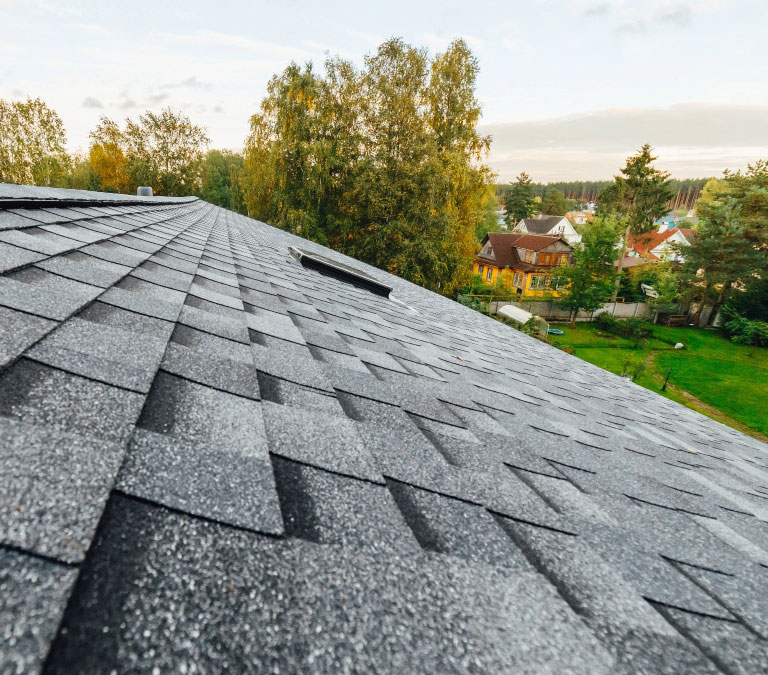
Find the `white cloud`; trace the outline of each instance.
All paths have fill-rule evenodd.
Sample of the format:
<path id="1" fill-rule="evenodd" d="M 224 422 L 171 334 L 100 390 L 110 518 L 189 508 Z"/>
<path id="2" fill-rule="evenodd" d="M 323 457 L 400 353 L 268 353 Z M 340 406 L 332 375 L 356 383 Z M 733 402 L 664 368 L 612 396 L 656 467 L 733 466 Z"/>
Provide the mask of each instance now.
<path id="1" fill-rule="evenodd" d="M 88 96 L 83 100 L 82 107 L 85 108 L 93 108 L 100 109 L 104 107 L 102 103 L 98 99 L 94 97 Z"/>
<path id="2" fill-rule="evenodd" d="M 194 33 L 184 34 L 161 32 L 160 36 L 166 40 L 180 44 L 193 45 L 197 47 L 208 46 L 214 46 L 240 50 L 244 50 L 269 56 L 273 58 L 280 57 L 287 59 L 298 59 L 311 58 L 314 54 L 308 51 L 292 46 L 287 46 L 272 42 L 250 38 L 242 35 L 213 31 L 199 31 Z"/>
<path id="3" fill-rule="evenodd" d="M 654 145 L 662 166 L 680 177 L 719 175 L 725 167 L 737 168 L 762 157 L 768 157 L 768 106 L 693 104 L 682 104 L 663 109 L 627 109 L 592 111 L 560 118 L 514 123 L 483 125 L 480 131 L 492 134 L 493 142 L 489 162 L 504 180 L 509 180 L 523 169 L 543 180 L 548 180 L 608 177 L 617 170 L 625 158 L 646 142 Z"/>

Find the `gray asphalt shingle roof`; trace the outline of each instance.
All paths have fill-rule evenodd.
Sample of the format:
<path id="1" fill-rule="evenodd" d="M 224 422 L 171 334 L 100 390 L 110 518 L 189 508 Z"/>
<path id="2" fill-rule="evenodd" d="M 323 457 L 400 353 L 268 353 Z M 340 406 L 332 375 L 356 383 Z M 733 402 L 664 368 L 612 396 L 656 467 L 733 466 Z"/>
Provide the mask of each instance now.
<path id="1" fill-rule="evenodd" d="M 768 670 L 768 446 L 428 291 L 282 231 L 195 199 L 140 198 L 0 185 L 0 672 L 403 672 L 756 673 Z M 307 267 L 288 254 L 288 246 L 301 247 L 355 267 L 394 288 L 394 301 Z"/>
<path id="2" fill-rule="evenodd" d="M 547 234 L 564 219 L 564 216 L 542 215 L 521 220 L 519 224 L 521 227 L 523 224 L 528 232 L 536 234 Z"/>

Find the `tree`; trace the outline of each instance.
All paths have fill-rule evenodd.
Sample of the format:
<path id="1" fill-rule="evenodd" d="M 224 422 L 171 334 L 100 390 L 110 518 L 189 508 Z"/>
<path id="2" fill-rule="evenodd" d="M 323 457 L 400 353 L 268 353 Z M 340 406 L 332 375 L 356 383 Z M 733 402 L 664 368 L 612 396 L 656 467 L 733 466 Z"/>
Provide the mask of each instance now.
<path id="1" fill-rule="evenodd" d="M 135 192 L 139 185 L 151 186 L 156 194 L 175 196 L 193 195 L 200 189 L 203 154 L 209 142 L 206 130 L 202 127 L 195 125 L 182 113 L 166 108 L 158 114 L 148 110 L 136 122 L 127 117 L 124 129 L 110 119 L 102 117 L 98 126 L 91 134 L 90 161 L 105 190 L 124 193 Z"/>
<path id="2" fill-rule="evenodd" d="M 734 289 L 721 311 L 725 323 L 739 316 L 749 320 L 760 320 L 768 323 L 768 275 L 764 278 L 756 278 L 747 283 L 743 289 Z"/>
<path id="3" fill-rule="evenodd" d="M 394 38 L 382 44 L 375 53 L 366 57 L 362 70 L 339 58 L 326 59 L 324 74 L 316 72 L 312 65 L 291 65 L 271 80 L 259 111 L 251 119 L 251 132 L 246 142 L 243 187 L 249 214 L 448 295 L 468 279 L 476 246 L 476 227 L 486 217 L 493 174 L 482 162 L 491 140 L 476 133 L 480 109 L 474 94 L 478 63 L 464 42 L 456 39 L 446 51 L 430 60 L 425 52 Z"/>
<path id="4" fill-rule="evenodd" d="M 128 159 L 128 172 L 135 185 L 150 185 L 157 194 L 182 196 L 194 194 L 199 188 L 203 154 L 210 141 L 204 128 L 193 124 L 183 113 L 167 108 L 157 114 L 148 110 L 135 122 L 127 118 L 124 133 Z"/>
<path id="5" fill-rule="evenodd" d="M 201 171 L 201 183 L 198 196 L 208 202 L 241 213 L 245 212 L 243 196 L 240 185 L 241 175 L 243 168 L 243 158 L 241 154 L 225 150 L 209 150 L 205 156 Z"/>
<path id="6" fill-rule="evenodd" d="M 93 168 L 88 156 L 77 154 L 71 158 L 70 169 L 59 186 L 74 189 L 98 191 L 102 189 L 99 177 Z"/>
<path id="7" fill-rule="evenodd" d="M 704 304 L 710 301 L 716 306 L 726 302 L 735 286 L 745 287 L 768 273 L 768 256 L 753 240 L 745 236 L 745 225 L 743 219 L 744 202 L 734 198 L 728 198 L 725 202 L 718 200 L 706 205 L 702 210 L 699 222 L 699 228 L 691 246 L 678 249 L 685 259 L 679 275 L 679 282 L 685 298 L 699 305 L 692 319 L 693 324 L 698 323 Z"/>
<path id="8" fill-rule="evenodd" d="M 652 229 L 654 221 L 666 212 L 666 205 L 672 195 L 668 173 L 650 166 L 657 158 L 652 155 L 652 147 L 645 143 L 636 154 L 628 158 L 621 174 L 614 177 L 614 181 L 600 193 L 598 212 L 604 214 L 614 214 L 625 221 L 624 234 L 612 299 L 614 303 L 618 293 L 620 277 L 630 235 L 638 236 Z"/>
<path id="9" fill-rule="evenodd" d="M 573 202 L 565 197 L 559 190 L 552 188 L 547 191 L 542 201 L 541 208 L 541 213 L 545 215 L 564 216 L 573 207 Z"/>
<path id="10" fill-rule="evenodd" d="M 507 198 L 506 208 L 507 216 L 506 214 L 507 223 L 511 225 L 523 219 L 530 217 L 534 212 L 534 198 L 532 181 L 526 172 L 521 172 L 512 186 Z"/>
<path id="11" fill-rule="evenodd" d="M 26 101 L 8 102 L 0 98 L 0 182 L 54 186 L 60 185 L 69 170 L 70 160 L 65 150 L 66 134 L 61 118 L 39 98 L 33 99 L 28 97 Z"/>
<path id="12" fill-rule="evenodd" d="M 493 188 L 489 185 L 484 199 L 482 214 L 476 225 L 475 236 L 476 240 L 480 242 L 488 232 L 499 232 L 503 229 L 499 223 L 498 213 L 500 204 Z"/>
<path id="13" fill-rule="evenodd" d="M 710 218 L 713 212 L 725 205 L 738 206 L 738 219 L 732 223 L 735 233 L 742 236 L 761 249 L 768 250 L 768 161 L 761 160 L 749 165 L 746 172 L 731 172 L 726 170 L 722 179 L 708 182 L 696 207 L 697 215 L 705 219 Z"/>
<path id="14" fill-rule="evenodd" d="M 571 325 L 575 325 L 576 317 L 579 311 L 591 312 L 600 308 L 610 294 L 613 281 L 613 266 L 617 253 L 615 247 L 619 234 L 619 222 L 614 216 L 603 216 L 596 219 L 582 238 L 581 247 L 574 250 L 574 264 L 562 268 L 555 273 L 567 281 L 567 285 L 557 303 L 561 308 L 566 309 L 572 313 Z"/>
<path id="15" fill-rule="evenodd" d="M 96 128 L 90 132 L 91 145 L 89 151 L 89 162 L 99 181 L 100 189 L 106 192 L 130 193 L 132 186 L 128 171 L 127 145 L 124 136 L 117 123 L 105 117 L 101 117 L 100 121 Z"/>

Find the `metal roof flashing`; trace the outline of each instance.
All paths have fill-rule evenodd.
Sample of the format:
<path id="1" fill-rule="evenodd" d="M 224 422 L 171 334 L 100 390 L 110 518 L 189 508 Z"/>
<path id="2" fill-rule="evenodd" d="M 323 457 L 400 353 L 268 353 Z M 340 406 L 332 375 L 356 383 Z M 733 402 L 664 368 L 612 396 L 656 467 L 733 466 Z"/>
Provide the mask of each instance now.
<path id="1" fill-rule="evenodd" d="M 347 282 L 381 296 L 390 298 L 392 287 L 381 282 L 370 275 L 358 269 L 304 249 L 291 246 L 287 247 L 291 255 L 299 261 L 303 266 L 314 269 L 321 273 Z"/>

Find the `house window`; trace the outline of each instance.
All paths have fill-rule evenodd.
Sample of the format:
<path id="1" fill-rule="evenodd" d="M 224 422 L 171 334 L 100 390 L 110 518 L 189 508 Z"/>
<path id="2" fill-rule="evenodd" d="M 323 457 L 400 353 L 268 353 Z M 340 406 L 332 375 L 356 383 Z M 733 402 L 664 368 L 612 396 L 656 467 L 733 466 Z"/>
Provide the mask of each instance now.
<path id="1" fill-rule="evenodd" d="M 523 279 L 523 275 L 519 272 L 515 272 L 513 276 L 513 286 L 520 288 L 522 288 Z"/>
<path id="2" fill-rule="evenodd" d="M 487 281 L 491 281 L 492 280 L 492 276 L 493 268 L 489 267 L 488 267 L 486 275 L 486 279 Z"/>
<path id="3" fill-rule="evenodd" d="M 544 275 L 535 275 L 531 277 L 530 290 L 546 290 L 548 287 L 548 283 L 551 277 Z"/>
<path id="4" fill-rule="evenodd" d="M 559 254 L 547 253 L 540 253 L 538 256 L 538 264 L 543 265 L 556 265 L 561 264 L 561 259 L 563 259 L 567 256 L 560 256 Z"/>
<path id="5" fill-rule="evenodd" d="M 534 256 L 534 252 L 530 250 L 526 250 L 525 255 L 525 261 L 531 263 L 533 262 Z"/>
<path id="6" fill-rule="evenodd" d="M 478 273 L 481 278 L 482 278 L 484 270 L 484 265 L 479 265 L 478 269 Z"/>
<path id="7" fill-rule="evenodd" d="M 550 289 L 554 289 L 559 290 L 565 288 L 567 285 L 567 279 L 560 276 L 556 276 L 551 278 L 549 285 Z"/>

